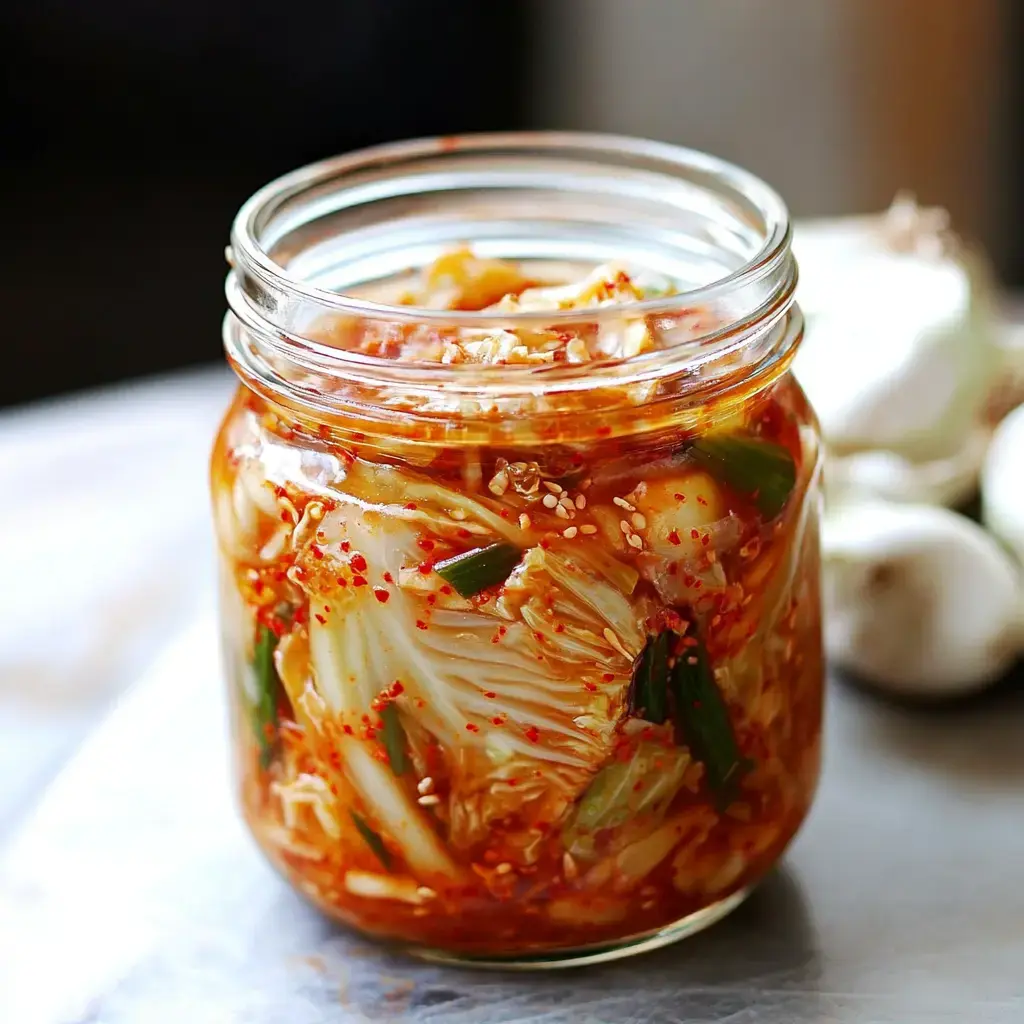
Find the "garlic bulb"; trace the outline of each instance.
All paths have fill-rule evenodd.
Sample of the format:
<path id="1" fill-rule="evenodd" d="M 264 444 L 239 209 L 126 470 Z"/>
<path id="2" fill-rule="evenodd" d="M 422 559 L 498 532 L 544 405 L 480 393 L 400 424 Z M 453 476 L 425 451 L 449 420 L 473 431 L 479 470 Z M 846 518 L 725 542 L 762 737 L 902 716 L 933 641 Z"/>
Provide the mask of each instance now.
<path id="1" fill-rule="evenodd" d="M 797 295 L 807 321 L 805 337 L 793 367 L 818 414 L 832 462 L 826 481 L 847 493 L 875 495 L 895 500 L 953 504 L 975 488 L 985 443 L 984 408 L 998 364 L 985 269 L 965 253 L 948 232 L 945 211 L 921 209 L 909 199 L 899 198 L 884 216 L 797 224 L 794 245 L 802 276 Z"/>
<path id="2" fill-rule="evenodd" d="M 982 520 L 986 527 L 1024 564 L 1024 406 L 1020 406 L 1008 415 L 995 430 L 982 471 Z"/>
<path id="3" fill-rule="evenodd" d="M 832 661 L 875 685 L 901 694 L 925 696 L 952 695 L 976 690 L 999 677 L 1010 667 L 1022 645 L 1021 584 L 1016 567 L 991 536 L 975 523 L 952 511 L 930 506 L 867 502 L 845 505 L 827 514 L 822 532 L 826 647 Z"/>

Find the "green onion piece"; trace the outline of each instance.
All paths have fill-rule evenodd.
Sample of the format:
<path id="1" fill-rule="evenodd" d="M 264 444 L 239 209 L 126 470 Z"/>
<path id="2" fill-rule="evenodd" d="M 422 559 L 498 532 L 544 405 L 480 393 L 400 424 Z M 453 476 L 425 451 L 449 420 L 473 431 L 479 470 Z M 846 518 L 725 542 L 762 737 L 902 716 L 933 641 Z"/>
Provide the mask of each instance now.
<path id="1" fill-rule="evenodd" d="M 383 724 L 383 741 L 393 773 L 397 776 L 404 774 L 407 769 L 408 764 L 406 756 L 406 736 L 405 731 L 401 723 L 397 707 L 389 701 L 381 711 L 381 717 Z"/>
<path id="2" fill-rule="evenodd" d="M 676 723 L 693 757 L 703 763 L 709 787 L 723 807 L 734 798 L 739 779 L 753 765 L 739 751 L 726 703 L 717 685 L 703 644 L 682 649 L 670 674 L 670 681 L 674 700 Z"/>
<path id="3" fill-rule="evenodd" d="M 714 434 L 690 441 L 687 451 L 700 465 L 737 492 L 752 498 L 765 519 L 773 519 L 782 511 L 796 483 L 797 470 L 792 454 L 784 446 L 749 435 L 729 434 Z"/>
<path id="4" fill-rule="evenodd" d="M 434 564 L 433 569 L 463 597 L 470 597 L 485 589 L 504 582 L 521 558 L 521 551 L 510 543 L 496 543 L 486 547 L 466 552 Z"/>
<path id="5" fill-rule="evenodd" d="M 350 815 L 360 835 L 381 863 L 385 870 L 392 871 L 392 859 L 380 835 L 369 826 L 363 817 L 354 810 L 350 810 Z"/>
<path id="6" fill-rule="evenodd" d="M 278 703 L 281 687 L 273 657 L 278 639 L 268 626 L 259 625 L 252 664 L 255 679 L 256 699 L 253 708 L 253 726 L 260 749 L 260 766 L 264 771 L 269 767 L 276 753 L 278 720 Z"/>
<path id="7" fill-rule="evenodd" d="M 630 693 L 630 710 L 647 721 L 657 724 L 663 724 L 667 718 L 668 650 L 671 631 L 665 630 L 655 636 L 649 637 L 634 670 L 633 681 Z"/>

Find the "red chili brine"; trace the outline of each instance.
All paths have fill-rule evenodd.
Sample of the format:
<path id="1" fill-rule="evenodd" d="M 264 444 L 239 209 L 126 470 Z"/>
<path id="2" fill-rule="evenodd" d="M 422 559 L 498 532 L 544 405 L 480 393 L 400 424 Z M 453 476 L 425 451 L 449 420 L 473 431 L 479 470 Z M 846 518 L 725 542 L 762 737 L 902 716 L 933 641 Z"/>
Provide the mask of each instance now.
<path id="1" fill-rule="evenodd" d="M 243 812 L 259 844 L 285 877 L 329 916 L 432 958 L 545 965 L 590 962 L 657 946 L 706 926 L 736 905 L 777 860 L 806 815 L 818 777 L 823 679 L 818 581 L 819 442 L 814 417 L 788 369 L 801 331 L 785 207 L 767 187 L 738 169 L 700 154 L 659 144 L 595 136 L 479 136 L 385 147 L 311 166 L 265 188 L 241 209 L 232 237 L 225 347 L 242 384 L 216 441 L 211 478 L 222 569 L 223 632 Z"/>

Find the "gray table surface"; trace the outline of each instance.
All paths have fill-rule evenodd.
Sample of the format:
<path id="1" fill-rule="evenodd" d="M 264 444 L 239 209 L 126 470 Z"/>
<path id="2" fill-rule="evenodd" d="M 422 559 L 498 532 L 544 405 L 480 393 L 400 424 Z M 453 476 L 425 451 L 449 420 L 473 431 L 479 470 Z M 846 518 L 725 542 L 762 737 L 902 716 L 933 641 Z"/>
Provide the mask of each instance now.
<path id="1" fill-rule="evenodd" d="M 289 891 L 260 858 L 238 820 L 231 797 L 212 608 L 204 602 L 194 620 L 92 735 L 47 793 L 0 861 L 0 1021 L 21 1024 L 321 1024 L 350 1021 L 485 1024 L 503 1022 L 668 1024 L 672 1022 L 856 1022 L 1002 1024 L 1024 1021 L 1024 689 L 1008 685 L 973 703 L 941 711 L 896 707 L 837 683 L 831 685 L 824 781 L 810 819 L 780 869 L 730 919 L 676 946 L 613 965 L 536 975 L 464 971 L 418 964 L 333 928 Z"/>

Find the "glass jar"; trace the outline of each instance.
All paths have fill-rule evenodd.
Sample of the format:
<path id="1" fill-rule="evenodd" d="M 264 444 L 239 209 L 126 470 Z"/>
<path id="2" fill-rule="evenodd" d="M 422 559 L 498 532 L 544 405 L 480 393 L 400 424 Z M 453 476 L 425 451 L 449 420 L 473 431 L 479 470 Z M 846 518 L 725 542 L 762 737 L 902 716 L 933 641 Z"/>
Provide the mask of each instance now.
<path id="1" fill-rule="evenodd" d="M 530 134 L 417 141 L 360 152 L 299 170 L 262 189 L 240 210 L 232 233 L 224 341 L 242 384 L 215 443 L 211 478 L 221 563 L 223 634 L 243 813 L 262 850 L 289 881 L 336 920 L 434 959 L 542 966 L 592 962 L 654 947 L 702 928 L 735 907 L 777 860 L 806 815 L 818 777 L 823 676 L 818 579 L 819 443 L 815 419 L 789 369 L 801 332 L 786 208 L 770 189 L 743 171 L 700 153 L 640 140 L 567 134 Z"/>

